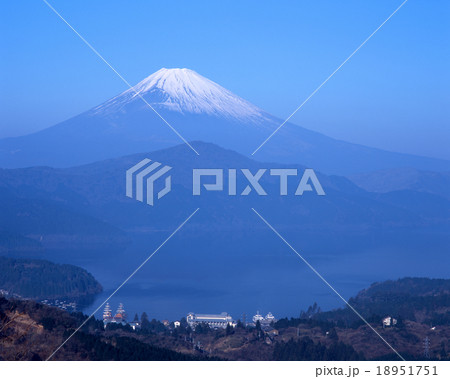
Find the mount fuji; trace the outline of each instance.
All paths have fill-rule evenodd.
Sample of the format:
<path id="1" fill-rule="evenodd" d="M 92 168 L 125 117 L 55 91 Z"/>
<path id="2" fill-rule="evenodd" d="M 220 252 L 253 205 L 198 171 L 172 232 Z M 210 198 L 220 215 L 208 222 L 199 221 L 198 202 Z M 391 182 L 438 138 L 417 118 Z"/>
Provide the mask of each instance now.
<path id="1" fill-rule="evenodd" d="M 161 149 L 177 145 L 183 142 L 166 123 L 170 124 L 188 141 L 196 140 L 213 143 L 248 156 L 284 121 L 275 117 L 210 80 L 189 69 L 167 69 L 163 68 L 117 96 L 90 110 L 54 126 L 29 135 L 0 140 L 0 166 L 6 168 L 45 165 L 56 167 L 67 167 L 140 152 Z M 411 167 L 424 170 L 450 171 L 450 161 L 390 152 L 337 140 L 287 122 L 272 139 L 254 155 L 254 159 L 305 165 L 329 174 L 350 174 L 401 167 Z"/>
<path id="2" fill-rule="evenodd" d="M 167 69 L 163 68 L 143 80 L 135 86 L 103 104 L 93 110 L 93 114 L 102 114 L 106 116 L 122 110 L 126 110 L 129 105 L 137 101 L 139 106 L 145 106 L 139 95 L 145 98 L 153 107 L 183 114 L 209 115 L 234 121 L 262 123 L 270 120 L 261 109 L 208 79 L 189 69 Z"/>

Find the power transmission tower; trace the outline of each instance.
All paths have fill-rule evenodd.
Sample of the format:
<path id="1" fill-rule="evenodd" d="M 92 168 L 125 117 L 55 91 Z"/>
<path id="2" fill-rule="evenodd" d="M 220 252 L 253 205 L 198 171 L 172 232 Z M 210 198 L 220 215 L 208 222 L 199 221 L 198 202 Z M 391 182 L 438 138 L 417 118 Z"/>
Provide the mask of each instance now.
<path id="1" fill-rule="evenodd" d="M 428 335 L 424 340 L 423 344 L 424 346 L 424 356 L 427 360 L 428 359 L 430 358 L 430 341 L 428 337 Z"/>

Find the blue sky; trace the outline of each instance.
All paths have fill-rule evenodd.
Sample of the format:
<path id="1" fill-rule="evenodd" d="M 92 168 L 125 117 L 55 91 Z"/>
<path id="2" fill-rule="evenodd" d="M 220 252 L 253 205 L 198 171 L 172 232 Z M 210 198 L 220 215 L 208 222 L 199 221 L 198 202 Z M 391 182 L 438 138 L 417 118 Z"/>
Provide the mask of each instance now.
<path id="1" fill-rule="evenodd" d="M 216 2 L 76 1 L 48 0 L 130 83 L 134 84 L 162 67 L 187 67 L 196 71 L 281 118 L 287 117 L 401 2 L 397 0 L 333 1 Z M 410 0 L 291 121 L 300 125 L 340 139 L 392 150 L 450 159 L 449 102 L 450 68 L 450 2 L 435 0 Z M 0 137 L 21 135 L 47 127 L 93 107 L 125 90 L 126 86 L 75 35 L 41 0 L 2 3 L 0 30 L 1 57 L 0 62 Z"/>

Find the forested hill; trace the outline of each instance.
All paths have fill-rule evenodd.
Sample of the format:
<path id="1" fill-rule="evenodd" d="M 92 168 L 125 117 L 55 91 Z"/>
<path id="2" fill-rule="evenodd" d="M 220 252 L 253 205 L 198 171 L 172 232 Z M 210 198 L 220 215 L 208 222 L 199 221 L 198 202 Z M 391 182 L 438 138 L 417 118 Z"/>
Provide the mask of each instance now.
<path id="1" fill-rule="evenodd" d="M 376 298 L 379 296 L 385 296 L 386 294 L 395 295 L 424 296 L 450 294 L 450 280 L 442 279 L 418 278 L 406 277 L 398 280 L 390 280 L 382 282 L 377 282 L 373 284 L 368 288 L 361 291 L 356 296 L 355 300 L 361 300 L 364 298 Z"/>
<path id="2" fill-rule="evenodd" d="M 171 350 L 150 345 L 128 336 L 119 336 L 110 337 L 106 335 L 102 321 L 98 321 L 93 318 L 86 320 L 87 316 L 80 313 L 69 313 L 55 307 L 51 307 L 28 300 L 7 299 L 0 297 L 0 360 L 43 360 L 49 357 L 77 328 L 81 324 L 86 321 L 85 325 L 53 356 L 52 360 L 167 360 L 200 360 L 206 358 L 183 354 Z"/>
<path id="3" fill-rule="evenodd" d="M 46 299 L 75 298 L 97 294 L 102 291 L 102 287 L 89 272 L 79 267 L 67 264 L 60 265 L 43 260 L 19 259 L 0 257 L 0 289 L 6 291 L 12 295 L 18 295 L 22 297 L 39 300 Z"/>
<path id="4" fill-rule="evenodd" d="M 440 279 L 418 278 L 407 277 L 395 281 L 391 280 L 372 284 L 370 287 L 361 291 L 348 302 L 366 318 L 380 318 L 388 315 L 406 320 L 416 321 L 436 325 L 444 325 L 450 323 L 450 280 L 446 279 Z M 357 316 L 348 308 L 315 314 L 316 318 L 336 321 L 340 320 L 350 323 L 354 321 L 359 321 Z"/>

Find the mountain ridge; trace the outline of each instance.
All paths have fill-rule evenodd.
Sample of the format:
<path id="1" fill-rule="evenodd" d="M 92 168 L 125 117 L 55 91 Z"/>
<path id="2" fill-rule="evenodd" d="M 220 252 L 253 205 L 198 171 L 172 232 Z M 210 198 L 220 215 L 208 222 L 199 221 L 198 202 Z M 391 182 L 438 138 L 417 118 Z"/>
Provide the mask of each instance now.
<path id="1" fill-rule="evenodd" d="M 13 168 L 42 165 L 57 167 L 68 167 L 145 151 L 152 151 L 177 145 L 182 141 L 161 118 L 167 121 L 187 141 L 198 140 L 231 149 L 247 156 L 275 130 L 282 124 L 283 120 L 269 114 L 213 82 L 189 71 L 188 77 L 197 78 L 187 88 L 185 83 L 191 83 L 189 79 L 177 80 L 178 76 L 185 72 L 180 69 L 166 78 L 167 70 L 159 71 L 141 82 L 142 97 L 156 110 L 157 114 L 131 90 L 75 117 L 38 132 L 20 137 L 0 139 L 0 167 Z M 328 174 L 347 175 L 406 166 L 433 171 L 450 171 L 450 161 L 391 152 L 341 141 L 287 122 L 255 156 L 258 160 L 305 165 Z M 215 106 L 220 109 L 219 116 Z"/>
<path id="2" fill-rule="evenodd" d="M 407 190 L 413 190 L 438 195 L 450 199 L 450 194 L 448 189 L 450 188 L 450 172 L 438 172 L 424 171 L 406 167 L 396 169 L 376 171 L 357 175 L 353 175 L 348 178 L 360 187 L 371 192 L 385 193 L 394 191 Z"/>

